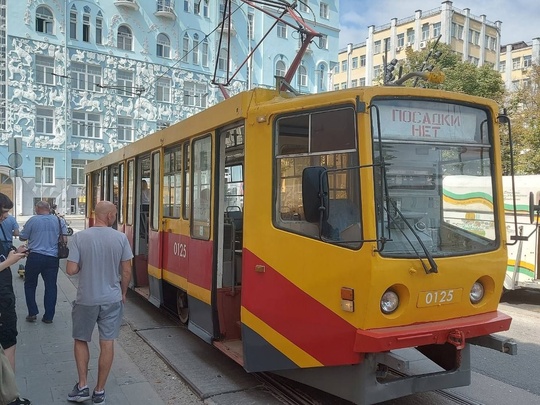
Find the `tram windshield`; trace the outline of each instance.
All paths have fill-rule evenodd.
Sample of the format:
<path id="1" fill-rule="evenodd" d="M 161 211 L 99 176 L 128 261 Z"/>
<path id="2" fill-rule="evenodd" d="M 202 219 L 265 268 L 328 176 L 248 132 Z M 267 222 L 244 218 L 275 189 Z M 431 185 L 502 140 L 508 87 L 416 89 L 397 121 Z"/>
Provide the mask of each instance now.
<path id="1" fill-rule="evenodd" d="M 381 241 L 381 254 L 394 257 L 447 256 L 475 253 L 495 249 L 498 245 L 494 206 L 494 190 L 491 139 L 492 128 L 487 110 L 446 102 L 407 99 L 375 100 L 372 112 L 372 123 L 375 165 L 374 170 L 378 237 Z"/>

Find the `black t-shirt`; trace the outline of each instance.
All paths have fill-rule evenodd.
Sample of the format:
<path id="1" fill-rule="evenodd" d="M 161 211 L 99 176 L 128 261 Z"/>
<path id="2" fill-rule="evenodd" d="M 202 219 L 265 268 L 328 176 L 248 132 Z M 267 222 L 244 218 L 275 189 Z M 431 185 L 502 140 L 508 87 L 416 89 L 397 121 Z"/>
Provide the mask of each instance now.
<path id="1" fill-rule="evenodd" d="M 1 271 L 0 272 L 0 292 L 5 287 L 12 287 L 12 274 L 10 268 L 8 267 Z M 9 252 L 10 251 L 6 249 L 4 245 L 0 243 L 0 255 L 2 255 L 1 260 L 3 261 L 8 256 Z"/>

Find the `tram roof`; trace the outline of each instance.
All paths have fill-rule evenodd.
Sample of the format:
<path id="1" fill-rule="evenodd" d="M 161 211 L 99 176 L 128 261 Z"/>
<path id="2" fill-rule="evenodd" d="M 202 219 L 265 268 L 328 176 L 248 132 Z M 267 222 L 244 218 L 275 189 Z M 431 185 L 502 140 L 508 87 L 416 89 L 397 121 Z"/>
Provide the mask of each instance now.
<path id="1" fill-rule="evenodd" d="M 293 108 L 297 108 L 299 102 L 304 106 L 312 101 L 318 103 L 332 105 L 338 101 L 353 100 L 359 95 L 364 99 L 369 99 L 374 96 L 390 97 L 395 96 L 420 97 L 430 95 L 428 97 L 490 105 L 495 112 L 498 108 L 496 103 L 492 100 L 460 93 L 448 92 L 441 90 L 392 86 L 376 86 L 372 87 L 361 87 L 307 95 L 295 96 L 275 90 L 258 88 L 240 93 L 185 119 L 125 146 L 99 159 L 87 164 L 85 170 L 88 173 L 121 161 L 155 149 L 162 146 L 168 146 L 197 135 L 202 135 L 216 128 L 220 128 L 246 118 L 249 110 L 264 105 L 268 106 L 277 103 L 283 104 L 284 110 L 288 109 L 285 105 L 289 105 Z M 339 93 L 340 97 L 335 96 Z"/>

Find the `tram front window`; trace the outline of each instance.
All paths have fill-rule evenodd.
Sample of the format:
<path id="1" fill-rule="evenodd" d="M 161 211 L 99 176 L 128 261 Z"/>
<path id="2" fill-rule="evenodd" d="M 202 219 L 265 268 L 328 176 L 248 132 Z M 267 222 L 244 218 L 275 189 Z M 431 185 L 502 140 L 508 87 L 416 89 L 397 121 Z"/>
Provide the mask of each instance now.
<path id="1" fill-rule="evenodd" d="M 426 250 L 434 257 L 470 254 L 495 249 L 498 245 L 494 208 L 494 188 L 488 120 L 486 111 L 461 105 L 413 100 L 386 100 L 376 102 L 377 108 L 373 115 L 380 114 L 380 129 L 373 118 L 374 163 L 385 162 L 384 169 L 376 165 L 374 169 L 378 228 L 378 237 L 385 240 L 381 254 L 396 257 L 424 256 Z"/>

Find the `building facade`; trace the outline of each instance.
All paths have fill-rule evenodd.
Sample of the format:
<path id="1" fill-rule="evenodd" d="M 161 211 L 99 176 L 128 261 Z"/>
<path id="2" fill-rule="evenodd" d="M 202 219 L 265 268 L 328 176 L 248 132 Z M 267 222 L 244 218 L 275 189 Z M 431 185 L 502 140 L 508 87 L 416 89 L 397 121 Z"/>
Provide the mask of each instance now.
<path id="1" fill-rule="evenodd" d="M 356 44 L 351 44 L 345 49 L 339 52 L 337 65 L 334 72 L 332 87 L 336 89 L 376 84 L 381 77 L 384 61 L 385 49 L 389 59 L 406 59 L 405 48 L 410 47 L 416 51 L 425 48 L 430 41 L 434 41 L 441 35 L 440 42 L 450 45 L 455 52 L 460 55 L 464 61 L 468 61 L 478 66 L 488 63 L 497 68 L 499 62 L 501 21 L 491 22 L 487 20 L 485 15 L 478 16 L 471 14 L 469 9 L 458 9 L 452 6 L 452 1 L 443 1 L 441 7 L 426 11 L 417 10 L 413 16 L 401 19 L 393 18 L 390 23 L 379 27 L 369 26 L 367 41 Z"/>
<path id="2" fill-rule="evenodd" d="M 505 83 L 507 90 L 515 90 L 529 83 L 529 71 L 533 64 L 540 65 L 540 38 L 535 38 L 530 42 L 519 42 L 502 46 L 500 59 L 499 70 Z"/>
<path id="3" fill-rule="evenodd" d="M 274 87 L 276 75 L 282 76 L 291 64 L 299 47 L 300 34 L 281 22 L 257 45 L 277 20 L 259 10 L 276 11 L 262 1 L 256 8 L 237 0 L 115 0 L 108 1 L 17 0 L 0 0 L 0 179 L 6 193 L 10 191 L 16 205 L 15 214 L 31 215 L 35 201 L 43 199 L 58 205 L 59 212 L 78 213 L 85 204 L 84 164 L 221 101 L 224 97 L 216 84 L 226 83 L 230 95 L 254 87 Z M 292 85 L 302 92 L 328 91 L 331 71 L 337 60 L 338 34 L 339 0 L 310 0 L 303 2 L 298 11 L 306 22 L 321 35 L 304 55 Z M 231 24 L 222 18 L 227 9 L 232 12 Z"/>

